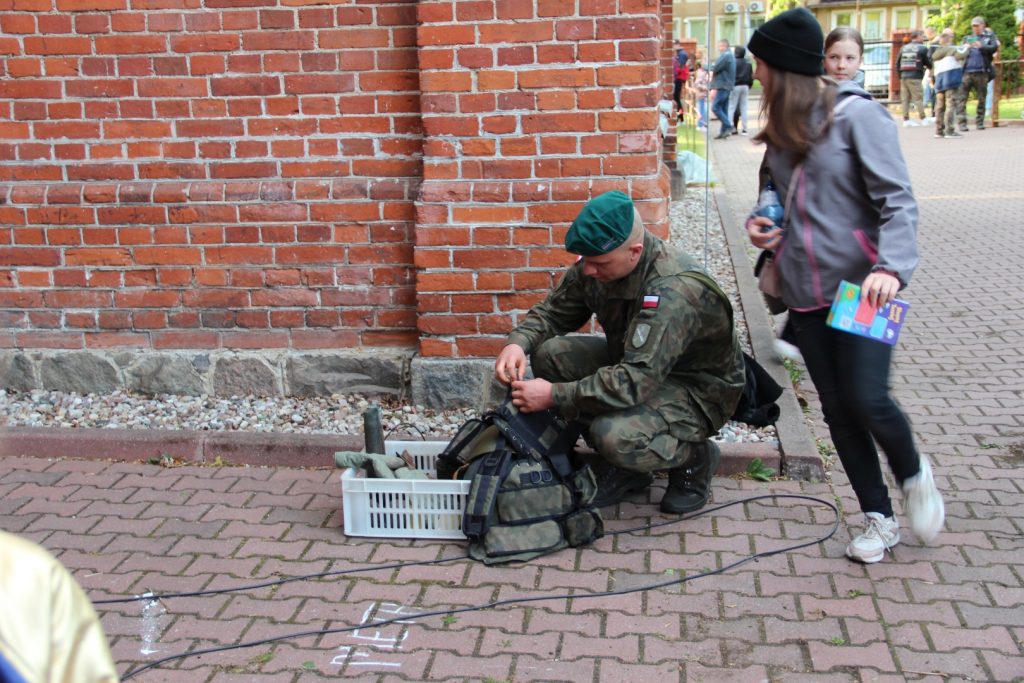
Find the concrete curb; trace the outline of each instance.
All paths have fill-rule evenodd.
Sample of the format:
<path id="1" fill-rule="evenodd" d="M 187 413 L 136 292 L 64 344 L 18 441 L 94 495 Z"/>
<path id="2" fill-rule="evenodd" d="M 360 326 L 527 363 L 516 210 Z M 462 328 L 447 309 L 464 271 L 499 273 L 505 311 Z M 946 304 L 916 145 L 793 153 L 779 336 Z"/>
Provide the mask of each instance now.
<path id="1" fill-rule="evenodd" d="M 824 468 L 814 440 L 805 421 L 803 411 L 797 399 L 790 377 L 772 349 L 775 333 L 747 255 L 747 238 L 742 229 L 747 213 L 738 214 L 732 205 L 722 185 L 716 184 L 714 194 L 735 273 L 738 291 L 754 357 L 785 390 L 777 403 L 782 411 L 776 426 L 784 472 L 789 478 L 815 481 L 824 479 Z"/>
<path id="2" fill-rule="evenodd" d="M 90 460 L 145 461 L 166 456 L 192 464 L 212 464 L 219 457 L 224 464 L 269 467 L 294 467 L 333 468 L 333 453 L 340 450 L 363 450 L 363 438 L 357 435 L 252 433 L 248 432 L 214 432 L 171 430 L 140 430 L 77 428 L 9 427 L 0 429 L 0 457 L 64 457 Z M 780 471 L 781 461 L 779 450 L 770 443 L 720 443 L 722 459 L 717 475 L 728 476 L 744 472 L 751 461 L 758 457 L 769 468 Z M 408 435 L 394 435 L 396 439 L 417 439 Z"/>

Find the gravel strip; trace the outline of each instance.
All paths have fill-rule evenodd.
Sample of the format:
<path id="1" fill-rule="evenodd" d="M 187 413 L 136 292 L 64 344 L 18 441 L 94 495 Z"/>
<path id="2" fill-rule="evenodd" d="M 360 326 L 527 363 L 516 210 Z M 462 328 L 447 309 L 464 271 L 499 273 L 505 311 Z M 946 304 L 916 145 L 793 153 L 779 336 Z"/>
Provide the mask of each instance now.
<path id="1" fill-rule="evenodd" d="M 279 397 L 218 397 L 165 395 L 146 397 L 119 391 L 104 396 L 44 391 L 21 393 L 0 390 L 0 426 L 120 428 L 125 429 L 166 429 L 292 433 L 327 433 L 345 435 L 362 435 L 363 413 L 373 404 L 380 404 L 382 424 L 386 437 L 418 435 L 422 438 L 448 440 L 467 419 L 477 415 L 477 411 L 466 409 L 435 411 L 386 400 L 378 401 L 355 395 L 309 398 Z M 671 242 L 700 259 L 705 249 L 704 188 L 691 187 L 682 201 L 673 202 L 669 210 L 672 227 Z M 710 200 L 711 216 L 708 233 L 708 269 L 732 300 L 742 343 L 747 347 L 747 331 L 736 289 L 734 273 L 712 196 Z M 716 438 L 731 442 L 775 442 L 774 428 L 754 429 L 738 423 L 728 423 Z"/>

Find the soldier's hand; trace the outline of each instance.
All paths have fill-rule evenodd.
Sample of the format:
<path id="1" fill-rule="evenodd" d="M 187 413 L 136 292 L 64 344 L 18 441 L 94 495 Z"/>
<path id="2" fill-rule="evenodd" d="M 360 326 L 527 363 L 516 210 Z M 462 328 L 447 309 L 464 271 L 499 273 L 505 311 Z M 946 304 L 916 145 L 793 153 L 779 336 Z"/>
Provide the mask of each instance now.
<path id="1" fill-rule="evenodd" d="M 510 385 L 513 381 L 524 379 L 527 361 L 523 348 L 516 344 L 508 344 L 501 351 L 495 363 L 495 377 L 501 384 Z"/>
<path id="2" fill-rule="evenodd" d="M 554 406 L 552 398 L 551 383 L 543 379 L 532 379 L 512 381 L 512 402 L 520 411 L 525 413 L 545 410 Z"/>

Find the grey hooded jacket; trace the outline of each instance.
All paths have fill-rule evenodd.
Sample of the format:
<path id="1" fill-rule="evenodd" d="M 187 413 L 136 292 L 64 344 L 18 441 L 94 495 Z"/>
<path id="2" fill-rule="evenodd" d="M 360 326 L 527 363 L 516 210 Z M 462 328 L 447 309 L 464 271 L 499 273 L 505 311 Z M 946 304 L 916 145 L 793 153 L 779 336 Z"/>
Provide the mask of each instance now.
<path id="1" fill-rule="evenodd" d="M 850 81 L 839 83 L 833 121 L 827 133 L 813 146 L 800 169 L 796 169 L 793 153 L 768 145 L 762 169 L 768 171 L 782 199 L 788 196 L 790 185 L 797 182 L 785 219 L 783 242 L 776 250 L 776 267 L 782 282 L 783 300 L 789 308 L 805 311 L 829 307 L 842 279 L 859 285 L 871 271 L 882 269 L 895 273 L 903 287 L 908 284 L 918 263 L 917 234 L 918 210 L 892 116 L 859 87 Z M 813 116 L 818 123 L 823 120 L 826 112 L 821 107 Z M 768 177 L 762 171 L 762 186 Z"/>

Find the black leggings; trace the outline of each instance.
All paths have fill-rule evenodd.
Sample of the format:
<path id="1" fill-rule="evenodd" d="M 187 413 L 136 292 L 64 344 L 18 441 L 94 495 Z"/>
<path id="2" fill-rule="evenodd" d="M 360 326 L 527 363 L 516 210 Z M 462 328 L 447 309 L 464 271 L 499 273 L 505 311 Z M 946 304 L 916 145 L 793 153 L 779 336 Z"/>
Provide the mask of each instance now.
<path id="1" fill-rule="evenodd" d="M 892 349 L 888 344 L 830 328 L 825 323 L 828 309 L 810 312 L 789 311 L 789 322 L 811 378 L 817 391 L 833 442 L 863 512 L 878 512 L 889 518 L 893 513 L 891 501 L 882 474 L 875 442 L 882 448 L 898 483 L 919 472 L 919 457 L 908 420 L 889 393 L 889 377 Z"/>

